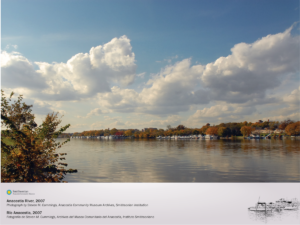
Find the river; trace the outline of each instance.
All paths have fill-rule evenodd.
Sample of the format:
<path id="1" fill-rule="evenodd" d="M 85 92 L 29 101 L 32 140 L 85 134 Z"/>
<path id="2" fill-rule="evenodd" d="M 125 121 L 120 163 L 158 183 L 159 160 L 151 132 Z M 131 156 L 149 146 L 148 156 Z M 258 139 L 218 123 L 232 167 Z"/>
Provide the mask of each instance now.
<path id="1" fill-rule="evenodd" d="M 71 139 L 71 141 L 59 148 L 59 152 L 67 153 L 63 162 L 68 164 L 67 169 L 77 169 L 78 173 L 67 174 L 64 180 L 68 182 L 188 182 L 296 182 L 300 182 L 300 147 L 300 141 L 287 139 L 283 140 L 154 140 L 156 139 L 144 140 L 127 139 L 121 140 L 111 140 Z M 57 140 L 61 142 L 66 139 L 61 138 Z"/>

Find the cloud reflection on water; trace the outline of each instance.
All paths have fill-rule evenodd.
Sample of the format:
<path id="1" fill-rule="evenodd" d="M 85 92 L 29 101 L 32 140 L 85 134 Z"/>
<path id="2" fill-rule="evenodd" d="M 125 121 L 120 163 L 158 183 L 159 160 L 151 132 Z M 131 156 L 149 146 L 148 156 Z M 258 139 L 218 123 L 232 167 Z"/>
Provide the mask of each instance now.
<path id="1" fill-rule="evenodd" d="M 59 151 L 68 153 L 66 163 L 68 163 L 70 168 L 74 168 L 78 169 L 78 173 L 72 174 L 68 174 L 65 180 L 71 182 L 299 182 L 299 141 L 295 140 L 262 140 L 258 141 L 246 140 L 215 140 L 211 141 L 201 140 L 178 141 L 136 140 L 117 140 L 113 141 L 101 140 L 81 140 L 73 139 Z"/>

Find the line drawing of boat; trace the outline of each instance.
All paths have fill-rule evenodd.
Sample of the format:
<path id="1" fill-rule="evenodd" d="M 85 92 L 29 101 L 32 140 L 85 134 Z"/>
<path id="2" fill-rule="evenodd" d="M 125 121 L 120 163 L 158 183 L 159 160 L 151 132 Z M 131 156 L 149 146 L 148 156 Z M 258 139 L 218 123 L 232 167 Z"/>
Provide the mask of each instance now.
<path id="1" fill-rule="evenodd" d="M 249 207 L 248 209 L 249 211 L 262 212 L 262 211 L 267 212 L 271 212 L 275 210 L 277 211 L 286 210 L 298 210 L 299 208 L 299 202 L 296 197 L 290 200 L 287 200 L 283 198 L 282 198 L 278 200 L 274 202 L 276 203 L 271 202 L 267 204 L 266 202 L 260 202 L 258 199 L 258 201 L 254 207 Z M 260 200 L 260 197 L 259 198 Z"/>
<path id="2" fill-rule="evenodd" d="M 269 206 L 269 204 L 268 206 L 266 202 L 260 202 L 258 201 L 255 207 L 249 207 L 248 210 L 257 212 L 260 211 L 264 211 L 266 212 L 274 210 Z"/>

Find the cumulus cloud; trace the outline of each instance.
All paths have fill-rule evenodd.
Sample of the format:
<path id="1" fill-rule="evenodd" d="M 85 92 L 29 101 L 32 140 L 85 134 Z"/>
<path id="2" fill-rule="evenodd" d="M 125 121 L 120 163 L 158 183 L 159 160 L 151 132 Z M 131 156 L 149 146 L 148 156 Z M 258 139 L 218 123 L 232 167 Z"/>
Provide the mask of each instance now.
<path id="1" fill-rule="evenodd" d="M 96 108 L 92 110 L 85 116 L 77 116 L 77 118 L 88 118 L 92 116 L 99 116 L 99 115 L 108 113 L 108 112 L 107 110 L 103 110 L 99 108 Z"/>
<path id="2" fill-rule="evenodd" d="M 209 95 L 207 90 L 201 89 L 198 86 L 200 79 L 200 75 L 203 70 L 203 65 L 197 65 L 191 66 L 191 59 L 185 59 L 173 65 L 167 66 L 159 73 L 151 78 L 146 84 L 151 87 L 146 87 L 139 93 L 132 89 L 124 89 L 114 86 L 109 93 L 98 94 L 99 104 L 117 112 L 136 112 L 154 114 L 164 114 L 177 113 L 181 111 L 187 111 L 192 104 L 204 104 L 209 102 Z"/>
<path id="3" fill-rule="evenodd" d="M 119 127 L 119 128 L 124 126 L 124 123 L 120 121 L 120 117 L 119 116 L 115 117 L 105 116 L 104 115 L 105 121 L 109 121 L 107 122 L 105 122 L 105 126 L 110 127 L 115 127 L 113 128 Z"/>
<path id="4" fill-rule="evenodd" d="M 92 123 L 90 127 L 95 130 L 99 129 L 103 129 L 103 123 L 101 122 L 94 122 L 96 123 Z"/>
<path id="5" fill-rule="evenodd" d="M 265 91 L 276 87 L 280 85 L 280 76 L 299 71 L 299 37 L 292 37 L 291 34 L 292 26 L 284 32 L 267 36 L 262 38 L 251 44 L 241 43 L 235 45 L 231 50 L 232 54 L 226 57 L 220 57 L 215 62 L 207 64 L 203 73 L 202 80 L 206 87 L 210 88 L 212 97 L 215 100 L 220 100 L 232 103 L 243 103 L 253 99 L 260 99 L 265 97 Z"/>
<path id="6" fill-rule="evenodd" d="M 42 77 L 38 72 L 36 72 L 31 62 L 20 54 L 16 52 L 9 53 L 5 51 L 1 51 L 1 80 L 2 86 L 12 88 L 22 88 L 35 89 L 39 91 L 49 87 L 46 82 L 46 78 Z"/>
<path id="7" fill-rule="evenodd" d="M 295 121 L 300 121 L 300 112 L 296 112 L 294 113 L 282 115 L 278 115 L 269 117 L 264 117 L 263 120 L 279 121 L 283 121 L 289 119 Z"/>
<path id="8" fill-rule="evenodd" d="M 285 78 L 299 71 L 299 36 L 291 36 L 291 27 L 282 33 L 269 35 L 258 40 L 253 43 L 238 43 L 231 50 L 231 54 L 226 57 L 221 57 L 213 62 L 206 65 L 197 64 L 192 66 L 190 58 L 165 66 L 161 71 L 150 78 L 141 91 L 123 87 L 132 83 L 137 76 L 143 80 L 145 73 L 136 74 L 135 55 L 132 51 L 130 40 L 125 36 L 113 39 L 108 43 L 91 48 L 88 53 L 79 53 L 70 58 L 66 63 L 57 63 L 35 62 L 39 69 L 35 70 L 32 62 L 16 52 L 9 53 L 4 51 L 1 54 L 2 84 L 4 88 L 23 90 L 32 90 L 26 92 L 31 98 L 53 101 L 61 101 L 86 99 L 96 96 L 96 101 L 102 106 L 91 111 L 81 119 L 105 113 L 104 108 L 110 112 L 151 114 L 160 116 L 173 115 L 190 110 L 193 106 L 199 109 L 199 105 L 218 102 L 217 105 L 197 111 L 190 119 L 196 121 L 202 118 L 239 118 L 243 115 L 248 115 L 255 112 L 255 106 L 284 102 L 295 107 L 299 104 L 299 89 L 282 98 L 267 96 L 267 91 L 278 88 Z M 172 62 L 167 58 L 165 62 Z M 117 121 L 126 125 L 126 122 Z M 175 56 L 171 60 L 179 58 Z"/>
<path id="9" fill-rule="evenodd" d="M 283 96 L 283 101 L 289 104 L 290 105 L 294 106 L 298 106 L 299 108 L 300 104 L 300 85 L 299 88 L 294 90 L 288 95 L 287 94 L 284 98 Z M 297 109 L 300 110 L 300 108 Z"/>
<path id="10" fill-rule="evenodd" d="M 27 101 L 26 99 L 26 104 L 28 104 L 33 105 L 32 109 L 34 114 L 45 115 L 50 114 L 48 113 L 58 112 L 58 110 L 54 110 L 56 109 L 50 104 L 46 102 L 37 100 L 35 101 L 30 100 L 32 99 L 28 99 Z M 58 113 L 60 113 L 63 114 L 67 112 L 62 113 L 62 111 Z"/>
<path id="11" fill-rule="evenodd" d="M 231 50 L 232 54 L 226 57 L 220 57 L 214 62 L 204 66 L 200 65 L 191 65 L 191 59 L 185 59 L 174 64 L 167 66 L 159 73 L 149 80 L 141 92 L 138 92 L 132 89 L 124 89 L 114 86 L 109 93 L 98 94 L 99 103 L 116 112 L 134 112 L 154 114 L 169 114 L 187 111 L 193 105 L 205 104 L 211 101 L 222 101 L 229 104 L 234 103 L 241 104 L 245 107 L 267 104 L 272 104 L 278 102 L 277 98 L 266 96 L 266 91 L 278 87 L 281 83 L 280 79 L 288 75 L 299 71 L 299 38 L 291 36 L 292 27 L 281 33 L 266 36 L 260 39 L 251 44 L 241 43 L 235 45 Z"/>
<path id="12" fill-rule="evenodd" d="M 188 123 L 191 124 L 199 122 L 204 122 L 209 120 L 212 121 L 220 120 L 224 121 L 229 120 L 234 120 L 239 119 L 246 115 L 250 115 L 254 113 L 256 111 L 255 107 L 243 107 L 231 104 L 229 105 L 215 105 L 208 108 L 205 108 L 201 110 L 197 110 L 193 115 L 188 118 Z"/>
<path id="13" fill-rule="evenodd" d="M 23 87 L 38 91 L 32 96 L 37 98 L 49 100 L 70 100 L 91 97 L 97 93 L 110 91 L 110 87 L 109 83 L 118 83 L 123 86 L 127 85 L 133 82 L 136 75 L 135 55 L 132 51 L 130 40 L 124 35 L 119 38 L 115 38 L 106 44 L 91 48 L 90 53 L 79 53 L 74 56 L 65 63 L 54 63 L 50 64 L 45 62 L 35 62 L 39 69 L 34 71 L 33 63 L 18 53 L 8 53 L 3 51 L 1 55 L 2 66 L 2 85 L 11 88 Z"/>
<path id="14" fill-rule="evenodd" d="M 135 57 L 130 44 L 130 40 L 125 36 L 113 39 L 108 43 L 91 48 L 90 53 L 80 53 L 74 56 L 65 63 L 56 63 L 52 64 L 44 63 L 36 63 L 40 68 L 39 72 L 46 77 L 59 77 L 60 79 L 59 83 L 65 85 L 62 87 L 57 83 L 54 85 L 48 84 L 52 86 L 50 90 L 53 95 L 57 90 L 73 88 L 76 92 L 85 97 L 88 97 L 100 92 L 110 92 L 109 82 L 119 83 L 123 85 L 127 85 L 133 82 L 135 75 L 136 66 L 135 61 Z M 52 82 L 52 80 L 48 82 Z"/>
<path id="15" fill-rule="evenodd" d="M 144 78 L 144 77 L 146 73 L 144 72 L 136 75 L 138 76 L 136 77 Z"/>
<path id="16" fill-rule="evenodd" d="M 111 123 L 107 126 L 115 128 L 122 127 L 125 125 L 124 123 L 119 121 L 116 121 Z"/>

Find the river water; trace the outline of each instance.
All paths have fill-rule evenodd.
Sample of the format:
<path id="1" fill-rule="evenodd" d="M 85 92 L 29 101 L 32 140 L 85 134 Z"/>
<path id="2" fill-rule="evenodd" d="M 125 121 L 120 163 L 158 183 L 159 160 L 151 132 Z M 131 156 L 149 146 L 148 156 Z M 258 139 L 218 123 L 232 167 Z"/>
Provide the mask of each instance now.
<path id="1" fill-rule="evenodd" d="M 72 140 L 59 149 L 59 152 L 67 153 L 65 163 L 69 163 L 67 169 L 77 169 L 79 173 L 67 174 L 64 180 L 70 182 L 300 182 L 300 140 L 294 140 L 182 140 L 137 140 L 133 139 L 117 140 L 108 140 L 70 139 Z M 58 141 L 62 142 L 66 139 L 59 138 Z"/>

